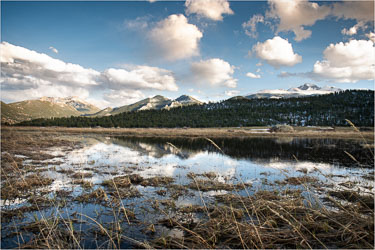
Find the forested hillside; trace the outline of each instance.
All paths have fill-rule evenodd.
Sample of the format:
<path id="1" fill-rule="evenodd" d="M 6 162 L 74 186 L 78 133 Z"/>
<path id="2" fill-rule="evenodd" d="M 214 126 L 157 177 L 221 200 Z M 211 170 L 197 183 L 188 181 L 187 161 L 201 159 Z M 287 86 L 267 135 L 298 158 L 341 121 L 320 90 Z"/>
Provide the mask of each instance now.
<path id="1" fill-rule="evenodd" d="M 345 91 L 326 95 L 294 98 L 282 99 L 249 99 L 241 97 L 235 98 L 220 102 L 189 106 L 165 110 L 148 110 L 123 113 L 112 116 L 92 118 L 82 117 L 39 119 L 20 123 L 19 125 L 39 126 L 95 127 L 97 126 L 106 127 L 226 127 L 249 126 L 260 126 L 280 124 L 284 124 L 304 126 L 314 125 L 321 126 L 338 126 L 347 125 L 344 119 L 348 119 L 358 126 L 374 126 L 374 91 L 366 90 L 347 90 Z"/>

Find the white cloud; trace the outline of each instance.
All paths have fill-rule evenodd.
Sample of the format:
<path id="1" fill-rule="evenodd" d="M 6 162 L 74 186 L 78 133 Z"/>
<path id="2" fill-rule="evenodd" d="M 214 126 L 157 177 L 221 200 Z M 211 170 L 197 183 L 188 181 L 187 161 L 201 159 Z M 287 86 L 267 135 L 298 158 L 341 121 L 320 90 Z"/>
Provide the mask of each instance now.
<path id="1" fill-rule="evenodd" d="M 252 73 L 250 72 L 249 72 L 245 75 L 248 77 L 255 79 L 260 79 L 261 77 L 261 75 Z"/>
<path id="2" fill-rule="evenodd" d="M 343 35 L 347 35 L 351 36 L 357 34 L 357 28 L 358 27 L 354 26 L 348 29 L 344 28 L 344 30 L 343 28 L 341 32 Z"/>
<path id="3" fill-rule="evenodd" d="M 324 19 L 331 13 L 331 7 L 326 5 L 320 5 L 316 3 L 306 1 L 294 0 L 287 0 L 283 1 L 277 0 L 268 0 L 270 9 L 266 13 L 267 18 L 275 19 L 279 20 L 277 27 L 277 32 L 288 31 L 294 32 L 296 41 L 301 41 L 311 36 L 311 30 L 305 30 L 303 26 L 310 26 L 314 25 L 316 21 Z"/>
<path id="4" fill-rule="evenodd" d="M 212 58 L 214 59 L 202 60 L 198 62 L 193 62 L 191 65 L 191 70 L 195 79 L 200 82 L 207 82 L 213 86 L 226 86 L 234 89 L 237 85 L 237 79 L 233 79 L 234 68 L 236 67 L 230 65 L 229 63 L 221 59 L 217 58 Z"/>
<path id="5" fill-rule="evenodd" d="M 276 35 L 273 39 L 269 39 L 262 43 L 259 42 L 255 45 L 254 45 L 252 50 L 255 52 L 257 57 L 264 60 L 269 64 L 277 68 L 281 66 L 292 66 L 298 63 L 302 62 L 302 57 L 294 52 L 291 43 L 284 39 Z"/>
<path id="6" fill-rule="evenodd" d="M 240 93 L 240 91 L 236 90 L 232 90 L 228 91 L 225 91 L 225 95 L 230 96 L 238 96 Z"/>
<path id="7" fill-rule="evenodd" d="M 174 77 L 171 71 L 155 67 L 145 66 L 135 66 L 134 69 L 129 70 L 123 69 L 118 69 L 110 68 L 106 70 L 102 73 L 102 78 L 104 83 L 108 84 L 109 87 L 113 89 L 120 89 L 124 88 L 137 89 L 154 89 L 161 90 L 178 91 L 178 86 L 176 85 Z"/>
<path id="8" fill-rule="evenodd" d="M 146 97 L 141 91 L 137 90 L 122 90 L 118 91 L 112 90 L 108 93 L 104 95 L 104 99 L 110 103 L 116 103 L 116 106 L 122 106 L 134 103 Z"/>
<path id="9" fill-rule="evenodd" d="M 256 68 L 256 73 L 258 73 L 262 70 L 259 68 L 257 70 Z"/>
<path id="10" fill-rule="evenodd" d="M 367 34 L 366 33 L 366 37 L 368 37 L 371 41 L 375 43 L 375 33 L 371 32 Z"/>
<path id="11" fill-rule="evenodd" d="M 51 46 L 48 48 L 55 53 L 58 54 L 58 50 L 55 48 Z"/>
<path id="12" fill-rule="evenodd" d="M 14 101 L 20 101 L 25 100 L 36 99 L 44 96 L 53 97 L 59 97 L 76 96 L 82 99 L 86 99 L 89 95 L 89 91 L 85 88 L 76 87 L 59 85 L 37 85 L 33 87 L 28 89 L 2 89 L 1 94 L 2 98 L 6 98 L 7 100 Z"/>
<path id="13" fill-rule="evenodd" d="M 265 16 L 258 14 L 254 15 L 249 21 L 243 24 L 243 28 L 245 29 L 245 33 L 251 37 L 257 37 L 256 26 L 257 23 L 263 23 L 273 28 L 276 27 L 276 34 L 283 31 L 287 32 L 290 31 L 294 33 L 296 41 L 301 41 L 308 38 L 312 35 L 312 31 L 304 28 L 313 26 L 317 21 L 326 19 L 328 17 L 335 17 L 339 19 L 349 19 L 356 20 L 358 24 L 348 29 L 343 29 L 342 33 L 346 35 L 355 35 L 360 27 L 364 30 L 368 28 L 365 24 L 369 22 L 374 23 L 374 1 L 342 1 L 331 3 L 320 4 L 319 2 L 310 2 L 306 0 L 268 0 L 269 9 L 266 11 Z M 271 21 L 276 20 L 275 26 L 273 27 Z"/>
<path id="14" fill-rule="evenodd" d="M 124 96 L 131 100 L 144 96 L 139 90 L 146 89 L 150 90 L 153 89 L 160 90 L 177 91 L 178 89 L 173 73 L 167 70 L 155 67 L 136 65 L 129 69 L 118 69 L 110 68 L 101 72 L 91 69 L 85 68 L 77 64 L 67 63 L 53 58 L 47 55 L 18 46 L 13 45 L 3 41 L 0 45 L 1 55 L 0 54 L 1 67 L 1 84 L 2 96 L 9 101 L 22 101 L 20 100 L 39 98 L 45 96 L 57 97 L 78 96 L 83 99 L 90 98 L 92 99 L 91 94 L 96 95 L 105 88 L 112 94 L 105 96 L 107 101 L 115 100 L 115 94 Z M 118 106 L 117 101 L 109 104 L 114 106 Z M 105 100 L 97 100 L 98 103 L 104 104 Z M 127 97 L 124 93 L 128 93 Z"/>
<path id="15" fill-rule="evenodd" d="M 356 82 L 360 80 L 373 80 L 375 72 L 374 61 L 375 63 L 375 49 L 372 41 L 358 40 L 352 40 L 346 43 L 330 44 L 324 51 L 324 60 L 318 61 L 314 64 L 313 72 L 318 76 L 340 82 Z"/>
<path id="16" fill-rule="evenodd" d="M 92 69 L 87 69 L 77 64 L 67 63 L 57 59 L 55 59 L 45 54 L 34 51 L 18 46 L 13 45 L 3 41 L 0 46 L 1 50 L 1 54 L 0 58 L 2 69 L 2 77 L 19 79 L 19 80 L 28 78 L 42 81 L 46 84 L 61 84 L 73 86 L 88 86 L 97 85 L 97 79 L 101 73 Z"/>
<path id="17" fill-rule="evenodd" d="M 256 64 L 257 67 L 259 67 L 263 65 L 260 61 L 259 63 Z"/>
<path id="18" fill-rule="evenodd" d="M 219 21 L 223 20 L 223 15 L 226 14 L 234 14 L 232 10 L 230 8 L 229 2 L 226 0 L 188 0 L 185 2 L 186 10 L 186 15 L 195 14 L 212 20 Z"/>
<path id="19" fill-rule="evenodd" d="M 333 7 L 332 14 L 340 18 L 347 19 L 354 19 L 358 21 L 359 23 L 360 21 L 367 22 L 374 22 L 374 1 L 345 1 L 341 2 L 333 3 Z"/>
<path id="20" fill-rule="evenodd" d="M 180 59 L 189 58 L 189 57 L 199 55 L 199 42 L 203 35 L 201 31 L 194 24 L 189 24 L 187 19 L 184 15 L 181 14 L 177 15 L 171 15 L 165 19 L 161 21 L 149 32 L 149 36 L 154 43 L 155 48 L 154 52 L 159 56 L 163 57 L 168 60 L 172 61 Z"/>
<path id="21" fill-rule="evenodd" d="M 256 14 L 246 22 L 243 23 L 242 26 L 244 28 L 246 36 L 247 35 L 253 38 L 257 38 L 258 34 L 256 31 L 256 27 L 257 23 L 263 23 L 265 22 L 264 17 L 263 15 L 257 14 Z"/>
<path id="22" fill-rule="evenodd" d="M 344 36 L 345 35 L 351 36 L 357 34 L 359 29 L 365 30 L 368 26 L 364 24 L 366 23 L 362 21 L 359 21 L 357 24 L 352 27 L 348 29 L 344 28 L 341 32 Z"/>

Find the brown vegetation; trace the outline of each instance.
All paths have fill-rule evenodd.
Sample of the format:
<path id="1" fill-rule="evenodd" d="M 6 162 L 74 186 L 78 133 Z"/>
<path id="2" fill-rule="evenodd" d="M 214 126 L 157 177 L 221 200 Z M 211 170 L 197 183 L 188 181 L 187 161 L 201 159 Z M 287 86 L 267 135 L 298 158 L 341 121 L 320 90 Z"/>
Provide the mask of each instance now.
<path id="1" fill-rule="evenodd" d="M 273 133 L 253 133 L 252 129 L 265 128 L 270 128 L 268 127 L 254 127 L 232 128 L 117 128 L 75 128 L 53 127 L 2 127 L 2 130 L 19 131 L 27 132 L 28 131 L 32 131 L 51 132 L 79 134 L 84 133 L 95 133 L 128 136 L 151 137 L 201 137 L 206 138 L 243 137 L 300 137 L 323 138 L 342 138 L 359 140 L 358 132 L 351 127 L 337 127 L 333 130 L 323 130 L 319 127 L 294 127 L 294 131 L 280 131 Z M 360 131 L 361 135 L 367 140 L 374 141 L 374 128 L 368 128 Z"/>

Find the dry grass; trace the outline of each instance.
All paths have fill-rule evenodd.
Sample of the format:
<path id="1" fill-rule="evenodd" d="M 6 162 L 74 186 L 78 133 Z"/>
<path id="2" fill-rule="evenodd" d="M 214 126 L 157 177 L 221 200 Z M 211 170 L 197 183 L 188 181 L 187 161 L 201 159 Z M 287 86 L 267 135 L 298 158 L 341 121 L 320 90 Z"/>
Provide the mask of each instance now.
<path id="1" fill-rule="evenodd" d="M 229 191 L 241 189 L 245 188 L 244 184 L 229 184 L 216 181 L 212 180 L 194 179 L 193 180 L 188 186 L 190 189 L 199 190 L 204 192 L 209 191 L 213 191 L 224 190 Z M 246 183 L 246 187 L 249 187 L 252 185 Z"/>
<path id="2" fill-rule="evenodd" d="M 251 128 L 243 127 L 245 128 L 189 128 L 185 129 L 177 128 L 121 128 L 117 129 L 111 128 L 69 128 L 59 127 L 55 128 L 47 127 L 2 127 L 2 130 L 19 131 L 33 131 L 52 132 L 77 134 L 86 133 L 91 133 L 108 134 L 126 136 L 153 137 L 199 137 L 203 138 L 246 137 L 292 137 L 325 138 L 338 138 L 359 140 L 358 136 L 358 132 L 349 127 L 337 127 L 333 130 L 323 131 L 318 127 L 295 127 L 293 132 L 286 132 L 268 133 L 260 134 L 251 132 Z M 369 141 L 374 141 L 374 129 L 369 127 L 369 131 L 361 131 L 361 136 Z M 269 128 L 267 127 L 253 127 L 254 129 L 263 128 Z"/>
<path id="3" fill-rule="evenodd" d="M 318 181 L 318 179 L 317 178 L 305 175 L 306 176 L 293 177 L 289 177 L 284 180 L 284 184 L 285 183 L 292 185 L 302 185 L 308 183 L 317 183 Z"/>
<path id="4" fill-rule="evenodd" d="M 291 198 L 287 196 L 278 195 L 272 192 L 263 191 L 252 196 L 245 197 L 233 194 L 217 196 L 217 201 L 225 205 L 208 207 L 208 215 L 197 223 L 189 222 L 179 222 L 177 218 L 172 218 L 166 221 L 160 221 L 170 227 L 184 231 L 184 238 L 158 238 L 152 242 L 152 246 L 158 248 L 290 248 L 373 248 L 374 232 L 373 214 L 369 217 L 364 217 L 353 207 L 336 211 L 306 205 L 305 200 L 302 196 Z M 205 208 L 200 206 L 182 207 L 180 211 L 184 213 L 205 212 Z"/>
<path id="5" fill-rule="evenodd" d="M 1 197 L 2 199 L 7 200 L 16 198 L 21 197 L 28 197 L 33 189 L 50 185 L 53 181 L 52 179 L 40 176 L 36 174 L 33 174 L 26 177 L 16 181 L 11 181 L 5 180 L 5 184 L 3 184 L 2 188 Z"/>
<path id="6" fill-rule="evenodd" d="M 80 179 L 89 178 L 93 177 L 93 174 L 88 172 L 76 172 L 70 176 L 75 179 Z"/>
<path id="7" fill-rule="evenodd" d="M 161 177 L 155 176 L 157 177 L 146 178 L 146 179 L 141 176 L 137 174 L 133 174 L 131 175 L 121 176 L 113 178 L 114 179 L 103 181 L 102 185 L 114 188 L 115 187 L 121 188 L 124 187 L 129 187 L 132 185 L 152 186 L 157 187 L 163 186 L 167 186 L 173 183 L 174 182 L 174 178 L 170 177 L 160 176 Z"/>

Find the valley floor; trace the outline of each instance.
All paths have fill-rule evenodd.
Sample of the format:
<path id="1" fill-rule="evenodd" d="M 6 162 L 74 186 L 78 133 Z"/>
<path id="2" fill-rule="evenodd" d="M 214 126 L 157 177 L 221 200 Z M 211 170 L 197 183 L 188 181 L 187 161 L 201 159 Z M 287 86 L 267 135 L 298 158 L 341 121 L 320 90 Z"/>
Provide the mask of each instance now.
<path id="1" fill-rule="evenodd" d="M 247 127 L 225 128 L 79 128 L 57 127 L 24 127 L 2 126 L 2 130 L 51 132 L 52 131 L 66 133 L 95 133 L 117 135 L 127 136 L 158 137 L 203 137 L 216 138 L 223 137 L 227 138 L 244 137 L 294 137 L 317 138 L 336 138 L 364 140 L 374 142 L 374 128 L 337 127 L 333 128 L 329 127 L 294 127 L 294 130 L 289 132 L 269 132 L 270 127 Z"/>

